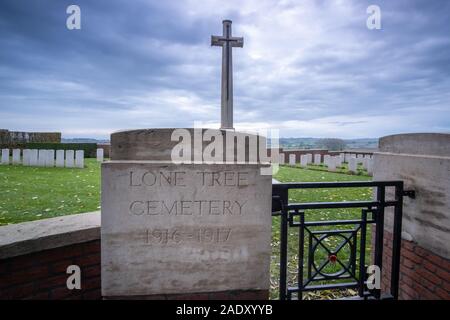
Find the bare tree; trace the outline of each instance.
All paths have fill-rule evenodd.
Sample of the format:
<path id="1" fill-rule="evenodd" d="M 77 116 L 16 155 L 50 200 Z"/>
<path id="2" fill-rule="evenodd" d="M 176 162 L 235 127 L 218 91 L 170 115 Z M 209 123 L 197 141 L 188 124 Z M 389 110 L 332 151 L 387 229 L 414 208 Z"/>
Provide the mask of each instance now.
<path id="1" fill-rule="evenodd" d="M 345 149 L 346 145 L 345 141 L 341 139 L 335 138 L 326 138 L 318 140 L 317 145 L 323 148 L 327 149 L 331 151 L 337 151 Z"/>

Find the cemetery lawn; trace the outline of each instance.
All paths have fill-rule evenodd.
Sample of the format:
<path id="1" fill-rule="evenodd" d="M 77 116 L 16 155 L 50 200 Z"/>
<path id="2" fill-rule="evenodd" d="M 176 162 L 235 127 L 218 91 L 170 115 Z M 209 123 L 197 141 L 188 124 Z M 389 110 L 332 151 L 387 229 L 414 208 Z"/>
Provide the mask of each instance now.
<path id="1" fill-rule="evenodd" d="M 28 167 L 20 166 L 0 166 L 0 225 L 16 223 L 65 215 L 100 210 L 100 164 L 94 159 L 85 159 L 85 169 Z"/>
<path id="2" fill-rule="evenodd" d="M 371 188 L 341 188 L 339 189 L 316 189 L 294 190 L 290 191 L 289 196 L 289 202 L 331 202 L 344 201 L 369 200 L 373 197 Z M 360 172 L 356 175 L 352 175 L 322 171 L 318 168 L 304 169 L 297 167 L 281 166 L 279 172 L 273 177 L 282 182 L 359 181 L 371 180 L 372 178 Z M 272 229 L 271 286 L 270 295 L 271 299 L 278 299 L 279 259 L 280 231 L 280 217 L 273 218 Z M 351 219 L 361 219 L 361 209 L 318 209 L 305 211 L 305 221 L 317 221 Z M 289 228 L 288 241 L 288 286 L 296 286 L 297 282 L 298 264 L 298 228 Z M 334 299 L 339 297 L 356 295 L 356 291 L 350 290 L 342 291 L 332 290 L 317 292 L 310 292 L 305 294 L 304 298 L 309 299 Z M 328 248 L 336 248 L 341 242 L 343 238 L 335 237 L 330 237 L 325 241 Z M 319 247 L 315 252 L 318 264 L 328 258 L 328 254 Z M 339 253 L 340 261 L 345 262 L 349 252 L 345 247 Z M 338 264 L 335 265 L 329 264 L 328 269 L 323 271 L 327 273 L 337 272 L 340 268 Z M 366 265 L 370 260 L 370 246 L 366 246 Z M 371 234 L 369 227 L 366 242 L 368 245 L 371 240 Z M 305 244 L 305 256 L 307 257 L 308 248 L 306 239 Z M 335 228 L 344 229 L 349 227 L 337 226 L 331 228 Z M 319 230 L 330 229 L 331 227 L 326 227 Z M 305 260 L 305 276 L 306 274 L 306 258 Z M 309 233 L 305 232 L 305 236 Z"/>

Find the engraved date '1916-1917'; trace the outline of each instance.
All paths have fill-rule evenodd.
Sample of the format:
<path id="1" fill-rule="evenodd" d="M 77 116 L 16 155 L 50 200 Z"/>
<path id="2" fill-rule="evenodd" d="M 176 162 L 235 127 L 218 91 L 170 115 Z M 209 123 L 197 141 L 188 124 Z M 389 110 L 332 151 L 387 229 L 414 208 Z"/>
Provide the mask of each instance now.
<path id="1" fill-rule="evenodd" d="M 231 233 L 231 228 L 199 228 L 188 230 L 183 230 L 176 228 L 171 229 L 158 229 L 146 230 L 145 238 L 147 245 L 156 245 L 179 244 L 185 242 L 212 243 L 224 243 L 229 240 Z"/>

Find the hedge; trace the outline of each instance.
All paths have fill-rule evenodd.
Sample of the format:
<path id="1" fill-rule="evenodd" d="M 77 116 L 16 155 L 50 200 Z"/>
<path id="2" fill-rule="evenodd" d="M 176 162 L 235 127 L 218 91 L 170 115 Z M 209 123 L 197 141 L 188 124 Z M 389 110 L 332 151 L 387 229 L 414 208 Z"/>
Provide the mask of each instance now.
<path id="1" fill-rule="evenodd" d="M 97 143 L 25 143 L 23 149 L 37 149 L 70 150 L 84 150 L 84 154 L 85 158 L 96 158 Z"/>

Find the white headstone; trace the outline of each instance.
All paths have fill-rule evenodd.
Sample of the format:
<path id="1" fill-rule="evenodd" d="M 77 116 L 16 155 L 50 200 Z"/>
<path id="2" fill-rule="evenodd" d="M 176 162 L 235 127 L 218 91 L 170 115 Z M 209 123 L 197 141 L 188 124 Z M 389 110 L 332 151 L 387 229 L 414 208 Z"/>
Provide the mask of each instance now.
<path id="1" fill-rule="evenodd" d="M 336 162 L 339 157 L 329 157 L 327 161 L 328 171 L 336 171 Z"/>
<path id="2" fill-rule="evenodd" d="M 23 152 L 22 161 L 22 165 L 25 166 L 29 166 L 30 164 L 30 150 L 28 149 L 23 149 L 22 154 Z"/>
<path id="3" fill-rule="evenodd" d="M 367 169 L 367 161 L 368 159 L 367 158 L 363 158 L 362 161 L 362 167 L 365 169 Z"/>
<path id="4" fill-rule="evenodd" d="M 329 163 L 331 156 L 329 155 L 324 155 L 324 164 L 328 166 L 329 164 Z"/>
<path id="5" fill-rule="evenodd" d="M 367 159 L 367 171 L 369 175 L 373 175 L 373 161 L 375 160 L 371 159 Z"/>
<path id="6" fill-rule="evenodd" d="M 38 166 L 38 150 L 36 149 L 31 149 L 29 152 L 29 165 L 32 166 Z"/>
<path id="7" fill-rule="evenodd" d="M 17 165 L 21 163 L 21 149 L 13 149 L 12 160 L 12 164 Z"/>
<path id="8" fill-rule="evenodd" d="M 357 157 L 357 162 L 362 164 L 364 160 L 364 155 L 362 154 L 358 154 Z"/>
<path id="9" fill-rule="evenodd" d="M 335 166 L 338 167 L 342 166 L 343 158 L 343 156 L 341 155 L 337 156 L 334 157 Z"/>
<path id="10" fill-rule="evenodd" d="M 54 167 L 55 163 L 55 150 L 47 150 L 46 166 L 47 167 Z"/>
<path id="11" fill-rule="evenodd" d="M 104 158 L 104 152 L 103 148 L 98 148 L 96 154 L 96 158 L 98 162 L 103 162 Z"/>
<path id="12" fill-rule="evenodd" d="M 316 165 L 320 165 L 321 161 L 321 155 L 319 154 L 315 154 L 314 157 L 314 164 Z"/>
<path id="13" fill-rule="evenodd" d="M 285 164 L 285 155 L 284 153 L 280 153 L 279 156 L 279 164 L 281 165 Z"/>
<path id="14" fill-rule="evenodd" d="M 3 149 L 2 148 L 1 159 L 1 164 L 4 165 L 8 165 L 9 163 L 9 149 L 5 149 L 7 148 Z"/>
<path id="15" fill-rule="evenodd" d="M 296 160 L 296 155 L 294 154 L 289 154 L 289 163 L 291 166 L 295 166 Z"/>
<path id="16" fill-rule="evenodd" d="M 348 168 L 349 171 L 353 173 L 357 173 L 357 163 L 358 165 L 357 158 L 355 157 L 353 157 L 349 159 Z"/>
<path id="17" fill-rule="evenodd" d="M 64 158 L 65 154 L 64 150 L 56 150 L 56 167 L 64 167 Z"/>
<path id="18" fill-rule="evenodd" d="M 75 167 L 80 168 L 84 168 L 84 150 L 77 150 L 75 153 Z"/>
<path id="19" fill-rule="evenodd" d="M 65 155 L 65 166 L 69 168 L 73 168 L 74 166 L 74 150 L 66 150 Z"/>
<path id="20" fill-rule="evenodd" d="M 38 152 L 38 161 L 37 165 L 41 167 L 44 167 L 46 163 L 47 155 L 47 150 L 41 149 L 39 149 Z"/>
<path id="21" fill-rule="evenodd" d="M 302 154 L 304 155 L 301 155 L 300 160 L 300 165 L 303 167 L 307 167 L 308 161 L 308 156 L 306 154 Z"/>

